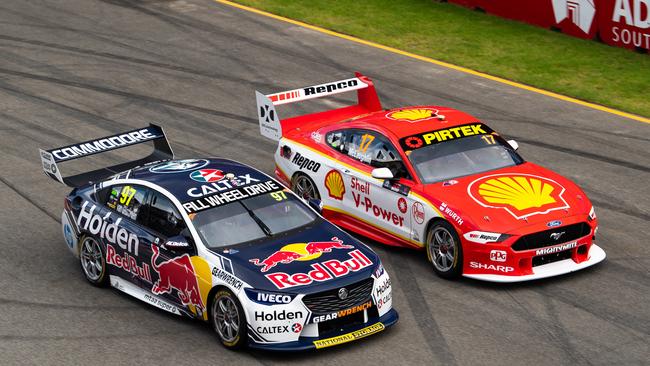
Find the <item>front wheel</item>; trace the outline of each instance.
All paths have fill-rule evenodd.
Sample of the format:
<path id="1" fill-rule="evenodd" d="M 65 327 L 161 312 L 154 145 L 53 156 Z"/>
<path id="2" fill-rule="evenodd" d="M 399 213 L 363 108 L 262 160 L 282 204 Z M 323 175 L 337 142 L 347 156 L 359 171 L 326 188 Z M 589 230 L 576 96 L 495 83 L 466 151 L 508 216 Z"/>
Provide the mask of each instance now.
<path id="1" fill-rule="evenodd" d="M 96 239 L 90 236 L 81 237 L 79 253 L 81 266 L 85 277 L 92 285 L 102 287 L 106 285 L 108 280 L 105 257 L 100 244 Z"/>
<path id="2" fill-rule="evenodd" d="M 229 349 L 239 349 L 243 347 L 247 340 L 247 322 L 242 308 L 239 302 L 232 292 L 226 289 L 222 289 L 216 293 L 211 308 L 211 315 L 212 325 L 218 336 L 222 344 Z"/>
<path id="3" fill-rule="evenodd" d="M 462 248 L 459 237 L 452 225 L 444 221 L 440 221 L 432 225 L 427 234 L 426 248 L 428 257 L 433 266 L 433 268 L 437 275 L 446 279 L 451 279 L 458 278 L 462 273 L 463 257 Z"/>

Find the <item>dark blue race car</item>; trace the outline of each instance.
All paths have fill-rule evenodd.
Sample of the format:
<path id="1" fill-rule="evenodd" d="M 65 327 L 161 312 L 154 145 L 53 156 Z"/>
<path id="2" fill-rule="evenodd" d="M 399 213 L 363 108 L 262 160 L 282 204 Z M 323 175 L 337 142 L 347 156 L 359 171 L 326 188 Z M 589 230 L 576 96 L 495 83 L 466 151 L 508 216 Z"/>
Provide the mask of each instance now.
<path id="1" fill-rule="evenodd" d="M 99 286 L 109 285 L 170 313 L 201 319 L 212 325 L 222 343 L 228 348 L 251 347 L 278 350 L 295 350 L 327 347 L 355 340 L 378 332 L 395 323 L 399 317 L 392 307 L 390 280 L 377 255 L 366 246 L 319 216 L 317 201 L 308 205 L 268 175 L 235 161 L 223 159 L 194 159 L 174 160 L 172 151 L 162 129 L 154 124 L 148 127 L 59 148 L 40 151 L 45 174 L 75 189 L 66 198 L 62 218 L 63 234 L 68 247 L 80 261 L 83 274 L 91 284 Z M 59 166 L 68 161 L 146 142 L 153 142 L 154 152 L 146 158 L 67 177 L 62 176 Z"/>

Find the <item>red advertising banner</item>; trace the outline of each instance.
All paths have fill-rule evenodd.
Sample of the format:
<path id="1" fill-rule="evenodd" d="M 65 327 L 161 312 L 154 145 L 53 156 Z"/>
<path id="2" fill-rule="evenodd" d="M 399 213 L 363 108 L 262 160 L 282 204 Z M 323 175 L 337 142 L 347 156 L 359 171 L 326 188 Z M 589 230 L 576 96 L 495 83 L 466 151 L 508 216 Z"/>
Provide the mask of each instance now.
<path id="1" fill-rule="evenodd" d="M 522 21 L 545 28 L 556 28 L 566 34 L 585 39 L 599 39 L 609 45 L 641 50 L 650 50 L 650 0 L 493 0 L 448 0 L 452 3 L 471 8 L 480 8 L 488 13 L 510 19 Z"/>
<path id="2" fill-rule="evenodd" d="M 602 41 L 609 45 L 623 47 L 633 49 L 641 49 L 650 50 L 650 0 L 598 0 L 598 31 Z"/>

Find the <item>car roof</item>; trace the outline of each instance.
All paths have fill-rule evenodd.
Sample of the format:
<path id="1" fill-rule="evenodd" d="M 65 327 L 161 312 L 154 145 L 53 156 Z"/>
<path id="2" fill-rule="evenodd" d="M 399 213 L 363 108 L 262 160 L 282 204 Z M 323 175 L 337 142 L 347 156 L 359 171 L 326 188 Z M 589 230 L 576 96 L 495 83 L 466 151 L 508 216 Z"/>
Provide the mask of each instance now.
<path id="1" fill-rule="evenodd" d="M 192 189 L 196 192 L 200 192 L 205 185 L 210 192 L 218 188 L 220 192 L 227 192 L 238 188 L 237 183 L 231 184 L 227 174 L 233 174 L 235 178 L 247 176 L 249 180 L 243 179 L 239 180 L 245 184 L 249 182 L 265 182 L 273 179 L 260 171 L 242 163 L 227 159 L 215 158 L 199 158 L 197 159 L 176 159 L 157 162 L 133 169 L 127 178 L 146 181 L 154 184 L 168 191 L 180 201 L 185 202 L 196 200 L 196 196 L 192 196 L 187 192 Z M 183 165 L 188 168 L 175 170 L 170 169 L 166 171 L 159 167 L 172 165 L 171 164 Z M 215 173 L 211 177 L 225 176 L 221 180 L 210 182 L 203 178 L 206 174 L 210 178 L 210 173 Z"/>
<path id="2" fill-rule="evenodd" d="M 337 126 L 333 129 L 342 128 L 365 128 L 377 130 L 384 134 L 391 134 L 399 139 L 405 137 L 417 134 L 466 124 L 480 122 L 477 118 L 468 114 L 452 108 L 439 106 L 409 106 L 380 111 L 346 120 L 342 121 L 337 121 L 330 118 L 315 121 L 309 130 L 316 130 L 325 127 Z M 426 111 L 434 111 L 429 118 L 411 121 L 404 119 L 393 118 L 398 112 L 403 114 L 428 112 Z M 437 116 L 444 116 L 444 119 L 437 118 Z"/>
<path id="3" fill-rule="evenodd" d="M 478 119 L 468 114 L 448 107 L 432 106 L 412 106 L 377 112 L 354 121 L 355 127 L 361 128 L 363 124 L 371 125 L 394 135 L 399 138 L 421 133 L 447 128 L 474 122 L 478 122 Z M 436 111 L 430 117 L 420 120 L 416 119 L 412 121 L 407 119 L 392 118 L 396 115 L 420 114 L 424 111 Z M 443 120 L 435 116 L 444 116 Z"/>

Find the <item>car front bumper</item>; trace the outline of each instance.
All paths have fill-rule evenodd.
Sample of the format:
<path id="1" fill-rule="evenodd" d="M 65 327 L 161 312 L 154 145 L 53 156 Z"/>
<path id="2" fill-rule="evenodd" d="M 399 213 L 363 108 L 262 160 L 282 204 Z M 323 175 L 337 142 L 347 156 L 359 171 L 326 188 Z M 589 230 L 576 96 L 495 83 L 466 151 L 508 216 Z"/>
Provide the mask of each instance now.
<path id="1" fill-rule="evenodd" d="M 399 316 L 395 309 L 392 309 L 381 317 L 370 319 L 365 323 L 361 325 L 346 327 L 342 332 L 334 332 L 326 334 L 321 337 L 302 337 L 297 341 L 282 343 L 268 343 L 262 344 L 251 341 L 249 343 L 249 347 L 259 349 L 273 351 L 300 351 L 325 348 L 339 345 L 364 338 L 371 335 L 378 333 L 395 324 L 398 320 Z"/>
<path id="2" fill-rule="evenodd" d="M 507 283 L 528 281 L 556 276 L 578 271 L 596 264 L 604 260 L 606 257 L 604 250 L 595 244 L 592 244 L 589 251 L 587 260 L 577 263 L 572 259 L 567 259 L 538 266 L 533 267 L 533 274 L 519 275 L 476 274 L 463 274 L 464 277 L 485 281 Z"/>

